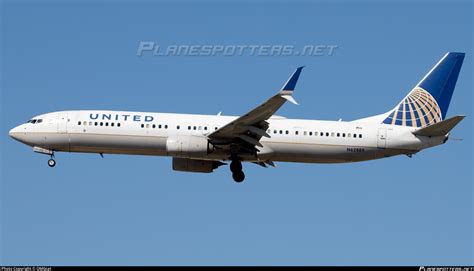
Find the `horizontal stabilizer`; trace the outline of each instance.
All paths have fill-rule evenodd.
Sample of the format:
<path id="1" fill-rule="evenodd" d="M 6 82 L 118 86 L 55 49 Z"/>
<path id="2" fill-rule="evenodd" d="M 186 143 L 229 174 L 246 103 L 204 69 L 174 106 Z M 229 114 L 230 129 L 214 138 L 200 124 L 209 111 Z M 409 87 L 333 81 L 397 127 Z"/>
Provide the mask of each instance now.
<path id="1" fill-rule="evenodd" d="M 459 122 L 463 120 L 465 116 L 461 115 L 459 115 L 434 124 L 420 129 L 413 132 L 413 134 L 421 136 L 443 136 L 449 133 Z"/>

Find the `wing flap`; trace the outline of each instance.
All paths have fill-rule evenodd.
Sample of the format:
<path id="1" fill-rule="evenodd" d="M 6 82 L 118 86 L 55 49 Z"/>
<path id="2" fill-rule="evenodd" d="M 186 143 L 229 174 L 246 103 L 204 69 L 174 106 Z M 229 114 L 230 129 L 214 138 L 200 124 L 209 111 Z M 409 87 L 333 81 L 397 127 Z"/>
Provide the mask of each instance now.
<path id="1" fill-rule="evenodd" d="M 241 134 L 237 136 L 240 138 L 251 145 L 256 146 L 263 147 L 263 146 L 258 140 L 247 135 Z"/>

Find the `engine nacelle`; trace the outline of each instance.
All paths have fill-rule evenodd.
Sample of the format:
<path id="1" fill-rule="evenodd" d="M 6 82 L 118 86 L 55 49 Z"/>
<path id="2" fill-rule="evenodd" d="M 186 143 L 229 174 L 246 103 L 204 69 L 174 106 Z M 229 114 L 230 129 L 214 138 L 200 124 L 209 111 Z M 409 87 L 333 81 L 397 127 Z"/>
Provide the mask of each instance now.
<path id="1" fill-rule="evenodd" d="M 172 136 L 167 139 L 166 143 L 166 147 L 168 155 L 176 157 L 189 158 L 204 157 L 213 151 L 214 147 L 213 146 L 206 137 L 200 136 Z"/>
<path id="2" fill-rule="evenodd" d="M 206 173 L 211 173 L 215 169 L 221 165 L 225 164 L 223 163 L 218 161 L 214 161 L 200 160 L 183 158 L 173 157 L 172 166 L 175 171 L 197 172 Z"/>

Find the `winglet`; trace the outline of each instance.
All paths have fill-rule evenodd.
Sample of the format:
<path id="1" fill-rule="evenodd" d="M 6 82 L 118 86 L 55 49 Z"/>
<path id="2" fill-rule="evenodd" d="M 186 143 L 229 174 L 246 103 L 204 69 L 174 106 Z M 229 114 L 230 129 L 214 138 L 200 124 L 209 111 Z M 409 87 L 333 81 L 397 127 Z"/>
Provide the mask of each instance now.
<path id="1" fill-rule="evenodd" d="M 288 80 L 283 87 L 280 92 L 293 92 L 295 87 L 301 72 L 304 67 L 305 66 L 300 66 L 302 67 L 298 67 L 296 70 Z"/>

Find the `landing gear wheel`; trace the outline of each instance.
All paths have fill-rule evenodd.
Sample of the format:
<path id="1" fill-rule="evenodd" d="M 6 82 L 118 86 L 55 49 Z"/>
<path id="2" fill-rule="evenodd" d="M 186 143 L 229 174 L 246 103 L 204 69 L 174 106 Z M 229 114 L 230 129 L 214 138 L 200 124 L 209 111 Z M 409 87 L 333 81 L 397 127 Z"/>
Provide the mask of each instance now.
<path id="1" fill-rule="evenodd" d="M 236 173 L 242 171 L 242 164 L 241 162 L 237 160 L 233 160 L 230 165 L 230 169 L 232 173 Z"/>
<path id="2" fill-rule="evenodd" d="M 56 163 L 54 159 L 49 159 L 48 161 L 48 165 L 49 167 L 53 167 L 57 164 Z"/>
<path id="3" fill-rule="evenodd" d="M 244 181 L 245 177 L 245 175 L 243 171 L 238 171 L 240 172 L 234 172 L 232 175 L 233 178 L 235 182 L 239 183 L 243 181 Z"/>

